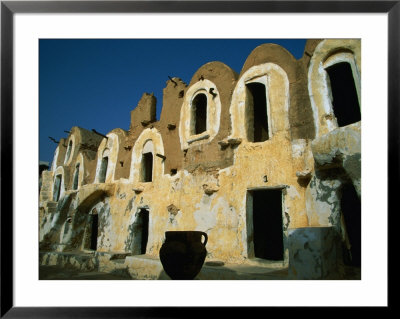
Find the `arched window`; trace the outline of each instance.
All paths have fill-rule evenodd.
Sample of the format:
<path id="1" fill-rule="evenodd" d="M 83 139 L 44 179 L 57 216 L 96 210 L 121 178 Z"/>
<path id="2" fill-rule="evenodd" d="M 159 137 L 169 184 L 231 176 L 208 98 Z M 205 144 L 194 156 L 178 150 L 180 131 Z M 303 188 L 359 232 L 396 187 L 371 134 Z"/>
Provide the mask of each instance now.
<path id="1" fill-rule="evenodd" d="M 76 166 L 73 179 L 73 190 L 77 190 L 78 188 L 79 176 L 79 172 L 80 164 L 79 162 Z"/>
<path id="2" fill-rule="evenodd" d="M 265 141 L 269 139 L 269 119 L 268 115 L 269 111 L 268 107 L 266 85 L 260 81 L 260 82 L 253 81 L 246 83 L 246 101 L 247 135 L 248 141 L 253 142 L 261 142 Z"/>
<path id="3" fill-rule="evenodd" d="M 325 69 L 328 74 L 330 86 L 333 111 L 337 120 L 337 123 L 339 127 L 345 126 L 357 122 L 361 120 L 360 107 L 355 83 L 350 63 L 346 62 L 339 62 L 330 66 Z"/>
<path id="4" fill-rule="evenodd" d="M 162 137 L 156 128 L 148 128 L 143 131 L 138 138 L 133 146 L 132 153 L 129 180 L 134 183 L 143 183 L 155 181 L 164 174 L 164 151 Z"/>
<path id="5" fill-rule="evenodd" d="M 61 185 L 62 179 L 62 175 L 56 175 L 56 177 L 54 181 L 53 194 L 53 201 L 58 201 L 60 197 Z"/>
<path id="6" fill-rule="evenodd" d="M 192 102 L 191 126 L 191 131 L 192 135 L 195 135 L 200 134 L 206 131 L 207 129 L 207 97 L 205 94 L 201 93 L 196 95 Z"/>
<path id="7" fill-rule="evenodd" d="M 102 158 L 99 173 L 99 183 L 104 183 L 106 179 L 107 170 L 108 164 L 108 156 L 106 156 Z"/>
<path id="8" fill-rule="evenodd" d="M 289 134 L 289 80 L 285 70 L 278 65 L 273 63 L 263 63 L 265 64 L 256 65 L 248 69 L 239 79 L 232 95 L 232 99 L 230 109 L 232 128 L 230 138 L 236 138 L 243 139 L 247 142 L 256 143 L 272 140 L 278 133 L 283 134 Z"/>
<path id="9" fill-rule="evenodd" d="M 316 133 L 316 137 L 322 136 L 340 127 L 361 121 L 361 51 L 360 40 L 356 39 L 328 39 L 322 41 L 317 45 L 309 63 L 308 78 L 308 88 L 314 119 Z"/>
<path id="10" fill-rule="evenodd" d="M 208 143 L 216 136 L 219 130 L 221 111 L 221 104 L 219 91 L 214 83 L 208 80 L 204 79 L 193 84 L 185 94 L 181 110 L 179 126 L 179 132 L 182 149 L 188 149 L 190 146 Z"/>
<path id="11" fill-rule="evenodd" d="M 67 150 L 65 159 L 64 164 L 68 162 L 69 159 L 71 154 L 72 144 L 73 144 L 71 139 L 70 142 L 69 142 Z"/>
<path id="12" fill-rule="evenodd" d="M 151 182 L 153 179 L 153 155 L 154 149 L 153 142 L 150 140 L 145 143 L 145 144 L 143 148 L 141 166 L 141 175 L 140 173 L 141 178 L 141 182 Z"/>

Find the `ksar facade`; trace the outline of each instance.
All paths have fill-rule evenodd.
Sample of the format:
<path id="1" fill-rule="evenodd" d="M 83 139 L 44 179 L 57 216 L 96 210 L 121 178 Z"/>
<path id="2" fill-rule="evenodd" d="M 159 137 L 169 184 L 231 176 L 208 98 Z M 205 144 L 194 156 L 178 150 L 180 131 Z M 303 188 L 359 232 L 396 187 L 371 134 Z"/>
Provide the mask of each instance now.
<path id="1" fill-rule="evenodd" d="M 170 78 L 164 89 L 160 120 L 156 121 L 156 98 L 151 94 L 145 93 L 132 113 L 129 131 L 116 128 L 105 135 L 74 126 L 67 137 L 59 141 L 50 170 L 43 172 L 40 196 L 40 263 L 65 265 L 107 271 L 124 270 L 133 278 L 160 278 L 159 251 L 168 230 L 198 230 L 208 233 L 207 261 L 218 261 L 230 265 L 241 265 L 289 270 L 287 278 L 296 279 L 343 278 L 347 266 L 361 267 L 361 100 L 361 41 L 352 39 L 307 40 L 303 57 L 297 61 L 284 47 L 273 44 L 264 44 L 251 51 L 239 75 L 222 62 L 210 62 L 198 69 L 188 85 L 178 78 Z"/>

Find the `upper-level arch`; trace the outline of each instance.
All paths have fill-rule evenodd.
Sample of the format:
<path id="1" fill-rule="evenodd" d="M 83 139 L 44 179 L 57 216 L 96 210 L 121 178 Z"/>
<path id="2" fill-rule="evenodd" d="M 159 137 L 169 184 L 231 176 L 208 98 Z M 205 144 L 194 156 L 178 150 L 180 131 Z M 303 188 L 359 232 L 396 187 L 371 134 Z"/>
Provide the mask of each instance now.
<path id="1" fill-rule="evenodd" d="M 67 141 L 67 150 L 65 155 L 64 164 L 64 165 L 68 165 L 71 163 L 73 156 L 74 158 L 75 145 L 76 147 L 75 139 L 75 135 L 71 134 L 68 140 Z"/>
<path id="2" fill-rule="evenodd" d="M 95 183 L 108 183 L 114 181 L 114 177 L 116 165 L 118 157 L 119 147 L 120 142 L 117 134 L 113 133 L 108 133 L 107 138 L 103 138 L 103 139 L 99 146 L 97 154 L 97 163 L 96 170 Z"/>
<path id="3" fill-rule="evenodd" d="M 53 159 L 51 167 L 51 171 L 54 172 L 57 168 L 59 166 L 63 165 L 65 158 L 66 151 L 67 147 L 66 140 L 67 139 L 61 138 L 54 153 Z"/>
<path id="4" fill-rule="evenodd" d="M 341 126 L 359 121 L 361 117 L 360 112 L 361 105 L 360 101 L 361 93 L 361 55 L 360 40 L 349 39 L 342 40 L 329 39 L 320 42 L 317 46 L 311 59 L 308 74 L 308 89 L 313 112 L 315 128 L 317 137 L 325 134 Z M 352 107 L 352 115 L 343 114 L 343 109 L 348 109 Z M 348 102 L 351 98 L 350 105 L 338 105 Z"/>
<path id="5" fill-rule="evenodd" d="M 56 150 L 55 150 L 52 163 L 51 170 L 53 172 L 55 171 L 57 167 L 57 163 L 59 156 L 60 146 L 57 146 Z"/>
<path id="6" fill-rule="evenodd" d="M 53 201 L 57 201 L 62 197 L 65 192 L 65 174 L 64 169 L 61 165 L 54 171 L 52 197 Z"/>
<path id="7" fill-rule="evenodd" d="M 216 85 L 211 80 L 203 79 L 193 84 L 188 90 L 185 95 L 181 110 L 180 117 L 179 130 L 181 145 L 181 149 L 186 149 L 193 145 L 197 145 L 210 142 L 218 133 L 220 124 L 221 106 L 220 95 Z"/>
<path id="8" fill-rule="evenodd" d="M 143 131 L 138 138 L 133 147 L 130 171 L 129 181 L 134 183 L 141 182 L 149 182 L 149 175 L 150 163 L 152 163 L 151 170 L 151 181 L 153 181 L 160 177 L 164 172 L 164 148 L 161 135 L 156 128 L 148 128 Z M 147 154 L 151 154 L 151 159 L 149 155 L 144 155 Z M 147 174 L 145 172 L 147 166 Z"/>
<path id="9" fill-rule="evenodd" d="M 240 77 L 233 93 L 230 110 L 232 125 L 232 132 L 231 137 L 236 138 L 240 138 L 250 142 L 262 142 L 271 138 L 279 132 L 289 132 L 289 119 L 288 115 L 289 107 L 289 81 L 286 72 L 279 65 L 272 63 L 265 63 L 250 68 Z"/>
<path id="10" fill-rule="evenodd" d="M 79 188 L 82 184 L 82 183 L 84 176 L 85 169 L 84 164 L 84 159 L 82 153 L 79 153 L 79 154 L 75 163 L 74 167 L 72 183 L 72 189 L 75 190 L 79 189 Z"/>

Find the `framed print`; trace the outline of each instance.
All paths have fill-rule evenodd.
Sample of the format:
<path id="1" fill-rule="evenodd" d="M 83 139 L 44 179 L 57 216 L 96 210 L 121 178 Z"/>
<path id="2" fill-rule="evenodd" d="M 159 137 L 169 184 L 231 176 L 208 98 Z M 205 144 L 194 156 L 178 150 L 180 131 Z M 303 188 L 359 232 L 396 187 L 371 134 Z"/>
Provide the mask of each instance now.
<path id="1" fill-rule="evenodd" d="M 247 313 L 251 307 L 369 306 L 388 307 L 388 230 L 390 205 L 398 175 L 399 21 L 400 3 L 393 1 L 1 1 L 1 317 L 179 317 L 211 310 L 220 315 L 228 306 Z"/>

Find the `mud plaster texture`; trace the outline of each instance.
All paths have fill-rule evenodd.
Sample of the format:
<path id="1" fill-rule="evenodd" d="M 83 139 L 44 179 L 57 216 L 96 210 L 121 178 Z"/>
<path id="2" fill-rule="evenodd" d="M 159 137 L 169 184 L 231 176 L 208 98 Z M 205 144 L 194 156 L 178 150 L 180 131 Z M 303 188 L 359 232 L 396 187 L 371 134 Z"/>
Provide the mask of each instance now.
<path id="1" fill-rule="evenodd" d="M 272 44 L 264 44 L 254 49 L 247 58 L 240 73 L 235 73 L 229 66 L 216 61 L 205 64 L 196 71 L 188 85 L 176 76 L 167 81 L 163 93 L 161 120 L 156 120 L 156 99 L 153 94 L 145 93 L 130 114 L 130 127 L 128 131 L 117 128 L 103 135 L 77 127 L 72 128 L 67 138 L 61 139 L 56 149 L 51 170 L 43 172 L 39 207 L 40 225 L 40 246 L 42 251 L 92 253 L 88 244 L 93 232 L 93 214 L 98 216 L 96 254 L 103 254 L 102 260 L 116 256 L 137 256 L 143 232 L 141 212 L 148 211 L 148 227 L 145 260 L 157 259 L 167 230 L 198 230 L 208 233 L 207 260 L 238 264 L 254 263 L 253 213 L 251 191 L 277 189 L 282 191 L 282 223 L 283 257 L 278 264 L 282 267 L 292 266 L 292 277 L 324 279 L 329 274 L 314 267 L 311 274 L 306 264 L 315 264 L 319 257 L 323 264 L 333 265 L 341 256 L 327 253 L 338 236 L 319 235 L 317 240 L 319 255 L 301 259 L 301 265 L 295 265 L 294 256 L 306 256 L 307 250 L 300 242 L 319 227 L 345 238 L 344 230 L 341 223 L 340 188 L 345 182 L 351 182 L 361 198 L 361 121 L 340 128 L 335 121 L 331 102 L 326 97 L 327 82 L 323 64 L 328 60 L 352 59 L 360 76 L 360 40 L 321 40 L 308 40 L 302 59 L 296 60 L 285 48 Z M 269 139 L 259 142 L 252 142 L 248 134 L 250 119 L 248 90 L 245 85 L 251 81 L 265 84 L 268 113 Z M 194 136 L 190 128 L 194 121 L 193 98 L 200 92 L 207 96 L 207 122 L 206 131 Z M 144 158 L 147 153 L 152 153 L 152 172 L 150 182 L 143 179 L 145 168 Z M 100 165 L 105 156 L 109 158 L 105 182 L 99 183 Z M 53 201 L 56 175 L 61 175 L 61 193 L 58 201 Z M 74 174 L 79 162 L 79 181 L 77 189 L 73 189 Z M 304 236 L 296 235 L 295 229 L 305 229 Z M 261 264 L 276 265 L 274 261 L 262 260 Z M 66 151 L 71 140 L 72 146 L 68 158 Z M 347 54 L 334 57 L 339 51 Z"/>

